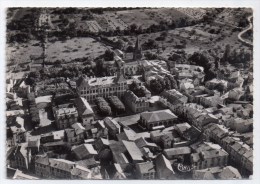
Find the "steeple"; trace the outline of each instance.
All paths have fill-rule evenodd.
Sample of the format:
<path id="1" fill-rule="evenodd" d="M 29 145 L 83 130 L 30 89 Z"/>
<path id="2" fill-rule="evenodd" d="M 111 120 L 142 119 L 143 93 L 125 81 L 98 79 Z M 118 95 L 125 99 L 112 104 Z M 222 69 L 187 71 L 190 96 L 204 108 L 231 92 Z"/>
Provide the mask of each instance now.
<path id="1" fill-rule="evenodd" d="M 137 37 L 134 50 L 133 56 L 133 60 L 140 60 L 142 57 L 142 50 L 139 44 L 139 38 L 137 35 Z"/>

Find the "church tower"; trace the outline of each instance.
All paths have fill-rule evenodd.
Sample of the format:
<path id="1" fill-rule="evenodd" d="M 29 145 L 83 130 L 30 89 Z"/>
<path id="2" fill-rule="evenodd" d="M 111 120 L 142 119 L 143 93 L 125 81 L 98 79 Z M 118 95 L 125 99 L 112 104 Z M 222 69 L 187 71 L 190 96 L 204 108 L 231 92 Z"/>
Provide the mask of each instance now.
<path id="1" fill-rule="evenodd" d="M 142 59 L 142 51 L 141 47 L 139 43 L 139 40 L 138 35 L 137 37 L 134 50 L 133 55 L 133 59 L 134 61 Z"/>

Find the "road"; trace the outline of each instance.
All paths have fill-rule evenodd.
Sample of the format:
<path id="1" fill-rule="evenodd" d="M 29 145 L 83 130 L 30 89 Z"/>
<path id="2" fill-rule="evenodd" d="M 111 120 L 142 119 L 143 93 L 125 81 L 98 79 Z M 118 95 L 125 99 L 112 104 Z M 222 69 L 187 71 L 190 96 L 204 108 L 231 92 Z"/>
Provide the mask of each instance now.
<path id="1" fill-rule="evenodd" d="M 253 43 L 249 41 L 244 39 L 243 37 L 242 39 L 242 35 L 253 28 L 253 24 L 252 24 L 251 20 L 253 16 L 249 16 L 247 19 L 250 24 L 249 23 L 249 27 L 242 31 L 238 34 L 238 39 L 242 42 L 246 44 L 246 45 L 253 46 Z"/>

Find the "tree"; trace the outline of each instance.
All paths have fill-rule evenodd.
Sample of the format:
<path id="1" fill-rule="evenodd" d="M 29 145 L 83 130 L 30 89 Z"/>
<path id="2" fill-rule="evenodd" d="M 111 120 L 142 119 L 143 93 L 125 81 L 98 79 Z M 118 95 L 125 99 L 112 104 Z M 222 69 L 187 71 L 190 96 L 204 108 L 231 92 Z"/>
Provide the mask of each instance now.
<path id="1" fill-rule="evenodd" d="M 150 81 L 150 89 L 156 94 L 158 94 L 162 92 L 164 87 L 162 84 L 163 83 L 161 83 L 156 79 L 154 79 Z"/>
<path id="2" fill-rule="evenodd" d="M 105 100 L 105 99 L 101 97 L 97 97 L 95 100 L 96 103 L 98 107 L 100 114 L 104 116 L 108 116 L 111 115 L 111 109 L 109 105 Z"/>
<path id="3" fill-rule="evenodd" d="M 116 113 L 120 113 L 125 112 L 125 107 L 123 103 L 121 101 L 117 96 L 111 96 L 107 98 L 109 99 L 108 100 L 111 105 L 111 106 L 115 111 Z"/>
<path id="4" fill-rule="evenodd" d="M 222 93 L 223 94 L 227 89 L 227 87 L 222 83 L 218 83 L 215 87 L 215 89 Z"/>
<path id="5" fill-rule="evenodd" d="M 106 50 L 103 56 L 104 60 L 107 61 L 112 61 L 114 58 L 114 52 L 112 50 L 108 49 L 109 50 Z"/>

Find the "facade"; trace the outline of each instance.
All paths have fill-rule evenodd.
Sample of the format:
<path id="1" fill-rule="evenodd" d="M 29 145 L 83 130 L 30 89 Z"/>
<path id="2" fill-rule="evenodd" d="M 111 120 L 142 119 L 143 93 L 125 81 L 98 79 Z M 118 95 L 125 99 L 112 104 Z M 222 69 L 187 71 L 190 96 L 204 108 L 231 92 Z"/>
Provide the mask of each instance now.
<path id="1" fill-rule="evenodd" d="M 84 127 L 92 125 L 94 122 L 94 113 L 90 105 L 85 98 L 81 97 L 80 97 L 75 100 L 75 102 L 77 107 L 79 118 L 81 119 L 82 123 L 82 124 Z"/>
<path id="2" fill-rule="evenodd" d="M 78 144 L 84 141 L 85 135 L 85 129 L 80 123 L 76 123 L 72 125 L 72 128 L 74 129 L 65 129 L 65 131 L 64 135 L 65 141 L 66 141 L 71 144 Z"/>
<path id="3" fill-rule="evenodd" d="M 35 164 L 35 174 L 39 176 L 40 177 L 56 179 L 96 179 L 91 177 L 91 170 L 77 164 L 77 163 L 69 161 L 69 160 L 62 159 L 44 158 L 37 158 Z"/>
<path id="4" fill-rule="evenodd" d="M 192 153 L 191 156 L 191 162 L 194 168 L 199 169 L 203 169 L 211 167 L 223 167 L 227 165 L 228 159 L 229 154 L 217 144 L 214 144 L 205 142 L 201 144 L 196 144 L 191 146 L 192 150 L 196 152 L 194 153 Z"/>
<path id="5" fill-rule="evenodd" d="M 14 147 L 8 155 L 7 161 L 8 160 L 10 164 L 10 167 L 15 168 L 22 170 L 28 170 L 30 167 L 31 159 L 31 155 L 30 151 L 27 150 L 27 143 L 22 143 Z"/>
<path id="6" fill-rule="evenodd" d="M 123 73 L 121 67 L 117 73 L 117 76 L 112 76 L 100 78 L 89 78 L 82 76 L 78 79 L 77 84 L 77 89 L 79 93 L 80 96 L 86 99 L 90 102 L 92 102 L 98 97 L 104 97 L 115 96 L 122 97 L 127 89 L 128 88 L 127 84 L 127 80 L 124 78 Z"/>
<path id="7" fill-rule="evenodd" d="M 167 127 L 173 125 L 177 120 L 177 116 L 174 114 L 168 109 L 169 110 L 162 110 L 150 112 L 144 112 L 140 114 L 140 116 L 139 125 L 144 128 L 151 130 L 153 129 L 153 127 L 163 126 Z"/>
<path id="8" fill-rule="evenodd" d="M 131 110 L 132 112 L 137 113 L 145 111 L 147 111 L 149 107 L 149 102 L 147 98 L 148 97 L 137 97 L 132 91 L 128 90 L 129 91 L 126 91 L 124 96 L 124 100 L 128 106 Z"/>
<path id="9" fill-rule="evenodd" d="M 55 118 L 55 122 L 58 129 L 64 129 L 69 127 L 73 124 L 77 122 L 78 117 L 78 113 L 75 107 L 61 107 L 57 106 L 59 107 L 53 107 L 53 113 Z"/>
<path id="10" fill-rule="evenodd" d="M 108 130 L 108 132 L 111 137 L 116 137 L 116 135 L 120 133 L 120 128 L 121 128 L 120 126 L 116 121 L 109 117 L 106 117 L 104 120 L 104 124 Z"/>
<path id="11" fill-rule="evenodd" d="M 136 177 L 139 179 L 155 179 L 156 171 L 153 163 L 151 162 L 141 162 L 143 163 L 138 163 L 135 165 L 136 169 Z"/>

